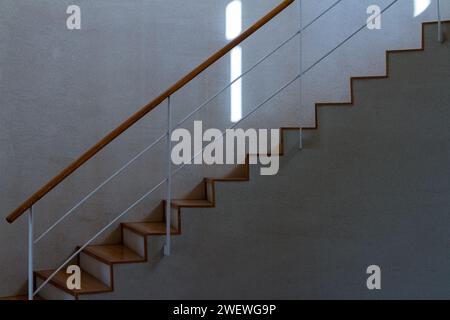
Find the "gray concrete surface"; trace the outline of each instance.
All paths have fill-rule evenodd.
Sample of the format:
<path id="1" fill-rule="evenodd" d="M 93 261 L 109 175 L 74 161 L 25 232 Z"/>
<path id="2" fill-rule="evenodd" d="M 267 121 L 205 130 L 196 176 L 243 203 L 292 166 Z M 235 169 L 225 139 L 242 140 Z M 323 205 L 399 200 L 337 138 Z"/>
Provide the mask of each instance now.
<path id="1" fill-rule="evenodd" d="M 3 218 L 34 191 L 124 119 L 225 43 L 224 14 L 227 1 L 191 1 L 188 6 L 180 6 L 180 1 L 107 1 L 1 0 L 0 7 L 0 200 Z M 164 142 L 85 205 L 36 247 L 36 268 L 53 268 L 78 245 L 83 242 L 164 177 Z M 416 44 L 419 38 L 418 22 L 434 18 L 433 6 L 416 20 L 412 18 L 411 1 L 400 0 L 401 4 L 393 11 L 382 32 L 369 34 L 352 43 L 304 81 L 304 98 L 325 100 L 345 98 L 348 87 L 348 76 L 374 72 L 382 67 L 383 49 Z M 166 122 L 164 108 L 159 108 L 57 189 L 36 206 L 36 235 L 40 233 L 80 199 L 130 158 L 162 133 Z M 26 279 L 26 220 L 22 219 L 12 225 L 0 222 L 0 243 L 9 244 L 0 246 L 0 296 L 22 293 Z M 298 71 L 298 43 L 294 42 L 244 81 L 244 110 L 248 111 Z M 351 0 L 344 1 L 343 7 L 329 14 L 327 25 L 321 23 L 304 36 L 304 65 L 318 56 L 337 40 L 341 39 L 366 17 L 364 5 L 354 7 Z M 245 123 L 246 127 L 274 127 L 312 123 L 312 104 L 305 100 L 299 109 L 299 88 L 294 85 L 260 111 L 253 121 Z M 229 60 L 225 59 L 173 98 L 176 120 L 182 117 L 229 81 Z M 293 6 L 244 45 L 244 67 L 249 66 L 298 27 L 298 10 Z M 220 175 L 229 171 L 227 167 L 190 167 L 175 180 L 174 194 L 178 197 L 186 196 L 204 175 Z M 227 93 L 212 103 L 210 107 L 195 118 L 204 120 L 205 126 L 224 128 L 229 125 L 229 100 Z M 159 219 L 158 204 L 164 196 L 163 189 L 154 194 L 124 220 Z M 279 2 L 271 0 L 263 2 L 244 1 L 244 26 L 248 26 Z M 66 11 L 68 4 L 79 4 L 82 9 L 82 31 L 68 31 L 65 25 Z M 305 1 L 305 22 L 330 5 L 331 1 Z M 115 241 L 119 234 L 113 229 L 100 240 Z M 448 3 L 444 2 L 444 18 L 449 11 Z"/>

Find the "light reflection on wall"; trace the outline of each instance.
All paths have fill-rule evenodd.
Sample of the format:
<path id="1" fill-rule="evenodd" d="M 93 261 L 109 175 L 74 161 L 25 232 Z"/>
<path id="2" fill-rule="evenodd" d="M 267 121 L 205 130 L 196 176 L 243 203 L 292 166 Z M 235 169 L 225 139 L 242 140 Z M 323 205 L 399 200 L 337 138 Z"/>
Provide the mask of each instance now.
<path id="1" fill-rule="evenodd" d="M 414 0 L 414 17 L 416 17 L 422 14 L 431 4 L 431 0 Z"/>

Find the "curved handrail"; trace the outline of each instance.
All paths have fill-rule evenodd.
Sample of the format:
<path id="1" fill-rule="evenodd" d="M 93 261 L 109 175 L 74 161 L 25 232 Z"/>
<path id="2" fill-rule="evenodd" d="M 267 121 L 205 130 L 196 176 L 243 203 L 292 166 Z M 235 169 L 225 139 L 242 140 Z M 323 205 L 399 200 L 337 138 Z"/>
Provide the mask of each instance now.
<path id="1" fill-rule="evenodd" d="M 112 131 L 63 170 L 6 217 L 7 222 L 12 223 L 24 213 L 32 206 L 46 195 L 89 160 L 151 111 L 172 95 L 182 88 L 210 66 L 220 59 L 266 24 L 292 4 L 296 0 L 283 0 L 283 2 L 273 9 L 267 14 L 221 49 L 212 55 L 206 60 L 152 101 L 147 104 Z"/>

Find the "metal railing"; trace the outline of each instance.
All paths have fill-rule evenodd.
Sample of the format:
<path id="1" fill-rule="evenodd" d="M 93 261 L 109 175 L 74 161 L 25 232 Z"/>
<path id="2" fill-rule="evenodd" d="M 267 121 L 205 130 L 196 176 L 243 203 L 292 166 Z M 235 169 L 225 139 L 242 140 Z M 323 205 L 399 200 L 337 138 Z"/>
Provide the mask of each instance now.
<path id="1" fill-rule="evenodd" d="M 165 183 L 167 183 L 166 218 L 166 242 L 163 250 L 166 255 L 170 255 L 170 247 L 171 235 L 170 231 L 171 177 L 179 171 L 172 173 L 171 168 L 170 149 L 171 145 L 170 138 L 173 129 L 177 128 L 212 101 L 223 92 L 255 68 L 297 35 L 297 33 L 271 53 L 259 61 L 212 97 L 196 108 L 174 127 L 171 126 L 172 118 L 170 101 L 173 94 L 240 43 L 246 39 L 285 9 L 296 0 L 285 0 L 279 5 L 249 28 L 242 33 L 223 48 L 217 52 L 186 76 L 180 80 L 165 92 L 134 115 L 112 132 L 56 177 L 7 217 L 7 222 L 13 222 L 22 214 L 25 206 L 29 207 L 29 216 L 28 232 L 29 236 L 28 253 L 28 267 L 29 275 L 28 297 L 30 301 L 60 270 L 106 230 L 137 205 Z M 165 138 L 167 139 L 167 148 L 168 162 L 167 177 L 146 193 L 99 231 L 74 253 L 62 264 L 33 292 L 33 247 L 56 227 L 60 223 L 73 213 L 77 209 L 147 152 Z M 33 213 L 34 209 L 33 204 L 41 198 L 105 146 L 155 107 L 164 102 L 168 101 L 168 114 L 167 132 L 139 153 L 93 190 L 55 222 L 35 240 L 33 240 Z"/>
<path id="2" fill-rule="evenodd" d="M 338 0 L 329 7 L 300 30 L 294 33 L 281 43 L 277 47 L 261 58 L 255 63 L 232 81 L 217 92 L 201 104 L 194 108 L 188 115 L 183 118 L 171 129 L 172 131 L 178 128 L 213 101 L 228 89 L 248 74 L 255 70 L 260 65 L 303 32 L 305 31 L 327 13 L 344 0 Z M 39 236 L 38 236 L 34 242 L 36 244 L 41 240 L 58 225 L 75 211 L 88 200 L 115 178 L 125 171 L 126 169 L 168 136 L 166 132 L 158 138 L 152 143 L 137 154 L 109 177 L 100 184 L 69 210 L 65 213 L 45 231 Z M 171 113 L 168 111 L 168 119 L 171 125 Z M 168 99 L 168 109 L 170 109 L 170 96 Z"/>

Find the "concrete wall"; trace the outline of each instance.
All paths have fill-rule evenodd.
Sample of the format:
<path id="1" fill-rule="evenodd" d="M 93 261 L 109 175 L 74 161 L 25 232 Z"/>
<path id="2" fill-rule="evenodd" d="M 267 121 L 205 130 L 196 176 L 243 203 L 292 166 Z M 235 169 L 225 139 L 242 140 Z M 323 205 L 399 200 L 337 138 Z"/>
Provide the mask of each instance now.
<path id="1" fill-rule="evenodd" d="M 0 124 L 0 200 L 3 217 L 49 179 L 128 116 L 226 43 L 224 15 L 228 1 L 195 0 L 188 3 L 173 0 L 141 1 L 98 0 L 58 1 L 1 0 L 0 5 Z M 412 1 L 401 0 L 385 18 L 382 31 L 371 32 L 354 40 L 346 49 L 338 52 L 305 78 L 301 106 L 298 82 L 258 112 L 254 119 L 242 126 L 271 127 L 306 125 L 312 123 L 313 101 L 345 99 L 348 92 L 348 76 L 383 71 L 384 49 L 416 46 L 419 38 L 418 21 L 433 19 L 433 7 L 416 19 L 412 18 Z M 53 268 L 76 246 L 82 243 L 164 177 L 164 141 L 89 202 L 37 246 L 36 268 Z M 36 231 L 38 235 L 79 200 L 134 155 L 163 133 L 166 121 L 165 108 L 157 108 L 152 114 L 105 150 L 36 206 Z M 303 68 L 366 20 L 365 9 L 370 1 L 343 1 L 341 6 L 305 34 L 303 42 Z M 272 92 L 296 75 L 299 69 L 298 42 L 294 41 L 244 80 L 244 112 L 248 112 Z M 11 225 L 0 223 L 0 243 L 15 244 L 0 246 L 0 296 L 14 294 L 22 290 L 26 277 L 26 220 L 22 219 Z M 180 119 L 229 81 L 229 56 L 172 98 L 176 121 Z M 298 28 L 298 8 L 294 5 L 243 45 L 245 70 Z M 178 197 L 188 195 L 204 175 L 222 175 L 231 169 L 227 167 L 197 167 L 187 169 L 174 180 L 174 194 Z M 229 126 L 229 99 L 227 91 L 193 119 L 204 119 L 204 126 L 223 128 Z M 165 196 L 163 187 L 133 211 L 125 220 L 160 219 L 159 202 Z M 248 26 L 277 4 L 277 0 L 263 1 L 243 1 L 244 26 Z M 82 31 L 68 31 L 65 25 L 66 9 L 69 4 L 79 4 L 82 10 Z M 304 1 L 304 24 L 330 5 L 332 1 Z M 113 227 L 104 237 L 109 241 L 118 240 L 118 234 Z M 449 13 L 448 3 L 444 1 L 444 13 Z M 388 1 L 379 1 L 382 7 Z"/>

